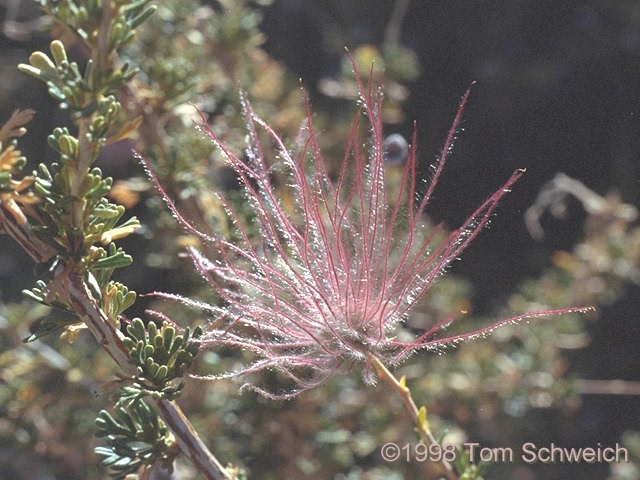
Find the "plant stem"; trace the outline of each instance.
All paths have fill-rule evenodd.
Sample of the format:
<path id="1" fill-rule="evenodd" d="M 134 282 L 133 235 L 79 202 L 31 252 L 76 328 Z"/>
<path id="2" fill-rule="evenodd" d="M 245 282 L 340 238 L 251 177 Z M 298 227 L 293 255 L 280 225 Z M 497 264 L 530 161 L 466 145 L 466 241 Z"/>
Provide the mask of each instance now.
<path id="1" fill-rule="evenodd" d="M 420 410 L 416 405 L 411 395 L 409 388 L 405 385 L 404 376 L 399 382 L 395 377 L 377 357 L 369 355 L 370 360 L 376 371 L 379 378 L 391 386 L 401 398 L 405 406 L 416 426 L 416 429 L 423 441 L 428 445 L 437 445 L 438 442 L 433 435 L 425 418 L 421 418 Z M 441 462 L 444 469 L 444 473 L 449 480 L 458 480 L 458 477 L 450 463 L 443 459 Z"/>

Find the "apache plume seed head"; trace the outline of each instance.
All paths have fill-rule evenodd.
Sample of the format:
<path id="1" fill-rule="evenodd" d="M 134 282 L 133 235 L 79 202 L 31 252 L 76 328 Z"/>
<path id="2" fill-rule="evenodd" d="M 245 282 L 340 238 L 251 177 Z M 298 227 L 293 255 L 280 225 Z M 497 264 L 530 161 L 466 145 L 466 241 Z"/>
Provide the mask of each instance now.
<path id="1" fill-rule="evenodd" d="M 222 143 L 208 126 L 202 130 L 216 143 L 239 177 L 254 218 L 248 226 L 221 194 L 221 199 L 239 234 L 236 242 L 203 234 L 187 223 L 165 195 L 171 209 L 187 229 L 219 247 L 219 258 L 212 262 L 193 248 L 189 253 L 199 271 L 224 301 L 223 306 L 209 305 L 168 294 L 157 294 L 163 298 L 176 299 L 210 312 L 213 319 L 202 340 L 205 346 L 230 346 L 254 351 L 255 361 L 240 370 L 214 378 L 227 378 L 268 370 L 275 370 L 295 381 L 295 390 L 283 392 L 250 383 L 243 385 L 271 398 L 290 398 L 360 364 L 369 383 L 374 381 L 373 356 L 387 366 L 395 366 L 420 349 L 436 349 L 490 333 L 494 328 L 526 318 L 580 310 L 542 311 L 505 319 L 477 331 L 453 336 L 442 335 L 455 313 L 415 338 L 406 341 L 396 337 L 398 324 L 405 320 L 410 309 L 487 223 L 498 202 L 524 171 L 518 170 L 459 227 L 438 244 L 434 240 L 441 229 L 426 227 L 425 210 L 449 154 L 469 91 L 464 96 L 428 185 L 417 187 L 415 133 L 403 168 L 397 198 L 388 198 L 381 106 L 382 94 L 358 79 L 362 107 L 369 127 L 370 141 L 368 148 L 361 145 L 358 134 L 361 114 L 355 117 L 337 181 L 332 182 L 320 152 L 307 101 L 307 121 L 299 136 L 296 151 L 290 152 L 276 133 L 244 102 L 248 131 L 248 154 L 239 157 Z M 270 174 L 276 170 L 287 178 L 297 204 L 293 212 L 284 207 Z M 279 163 L 268 165 L 258 133 L 266 134 L 278 150 Z M 259 237 L 249 234 L 258 228 Z"/>

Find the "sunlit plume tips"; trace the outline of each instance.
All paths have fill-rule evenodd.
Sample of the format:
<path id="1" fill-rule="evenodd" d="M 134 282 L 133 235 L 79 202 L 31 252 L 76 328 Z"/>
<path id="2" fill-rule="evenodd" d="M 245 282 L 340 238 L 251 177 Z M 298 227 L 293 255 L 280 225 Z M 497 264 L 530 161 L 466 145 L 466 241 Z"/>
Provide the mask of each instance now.
<path id="1" fill-rule="evenodd" d="M 177 219 L 190 231 L 219 248 L 218 258 L 211 262 L 195 249 L 188 251 L 197 269 L 223 299 L 223 305 L 210 305 L 168 294 L 156 294 L 164 298 L 177 300 L 206 311 L 212 320 L 202 340 L 205 347 L 227 346 L 254 352 L 254 361 L 239 370 L 214 378 L 229 378 L 272 369 L 288 377 L 295 387 L 288 391 L 253 383 L 243 385 L 271 398 L 289 398 L 359 364 L 367 382 L 373 382 L 372 356 L 388 366 L 396 365 L 418 350 L 439 348 L 489 333 L 496 327 L 526 318 L 575 311 L 580 309 L 536 312 L 506 319 L 479 330 L 449 337 L 443 332 L 455 315 L 444 319 L 425 332 L 407 340 L 406 335 L 396 336 L 410 309 L 485 226 L 499 201 L 522 174 L 519 169 L 457 229 L 446 236 L 438 227 L 426 227 L 425 210 L 450 151 L 469 92 L 465 93 L 428 185 L 417 186 L 415 132 L 403 166 L 387 165 L 381 115 L 382 93 L 358 79 L 362 109 L 366 118 L 370 139 L 368 147 L 363 146 L 358 134 L 362 114 L 355 117 L 337 180 L 333 182 L 318 146 L 307 101 L 307 120 L 293 152 L 287 149 L 277 134 L 255 114 L 248 102 L 244 102 L 249 144 L 245 156 L 239 156 L 221 143 L 212 130 L 204 125 L 201 130 L 215 142 L 239 177 L 254 217 L 249 223 L 222 194 L 220 199 L 237 230 L 235 242 L 199 232 L 184 219 L 165 194 L 165 198 Z M 275 171 L 286 178 L 295 198 L 295 209 L 285 205 L 271 174 Z M 266 136 L 278 149 L 278 164 L 268 163 L 260 138 Z M 400 188 L 388 189 L 388 168 L 401 168 Z"/>

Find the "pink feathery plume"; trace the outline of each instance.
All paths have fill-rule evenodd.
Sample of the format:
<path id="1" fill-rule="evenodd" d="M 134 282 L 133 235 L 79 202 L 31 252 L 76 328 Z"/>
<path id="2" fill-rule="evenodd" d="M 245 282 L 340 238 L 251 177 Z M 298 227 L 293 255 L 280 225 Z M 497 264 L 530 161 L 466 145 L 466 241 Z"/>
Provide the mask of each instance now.
<path id="1" fill-rule="evenodd" d="M 498 203 L 524 171 L 518 170 L 443 241 L 435 242 L 440 229 L 426 227 L 425 211 L 450 152 L 470 91 L 465 93 L 425 193 L 419 197 L 416 176 L 416 137 L 415 133 L 401 177 L 401 186 L 396 197 L 389 200 L 381 115 L 382 92 L 356 76 L 370 133 L 369 147 L 362 147 L 358 134 L 361 115 L 356 115 L 337 181 L 332 182 L 321 153 L 307 102 L 307 119 L 296 151 L 290 152 L 277 134 L 243 101 L 248 128 L 248 148 L 245 156 L 236 156 L 204 122 L 201 130 L 218 146 L 244 186 L 247 202 L 255 217 L 249 225 L 221 193 L 220 199 L 239 234 L 239 242 L 204 234 L 185 221 L 159 185 L 152 171 L 149 172 L 177 219 L 192 233 L 219 247 L 219 258 L 212 262 L 195 249 L 188 250 L 196 268 L 223 300 L 223 305 L 210 305 L 169 294 L 156 294 L 164 298 L 175 299 L 208 312 L 213 319 L 201 342 L 207 347 L 229 346 L 252 351 L 256 359 L 240 370 L 212 378 L 229 378 L 266 370 L 276 370 L 294 381 L 295 390 L 282 393 L 248 382 L 244 386 L 271 398 L 290 398 L 360 364 L 367 382 L 372 382 L 371 355 L 389 367 L 397 365 L 418 350 L 438 349 L 490 333 L 494 328 L 524 319 L 587 310 L 582 308 L 540 311 L 508 318 L 472 332 L 451 336 L 443 334 L 456 313 L 411 340 L 399 340 L 394 333 L 421 297 L 487 224 Z M 297 203 L 294 213 L 283 206 L 270 175 L 275 165 L 268 164 L 258 132 L 265 132 L 278 150 L 279 169 L 287 178 Z M 408 193 L 409 205 L 402 200 Z"/>

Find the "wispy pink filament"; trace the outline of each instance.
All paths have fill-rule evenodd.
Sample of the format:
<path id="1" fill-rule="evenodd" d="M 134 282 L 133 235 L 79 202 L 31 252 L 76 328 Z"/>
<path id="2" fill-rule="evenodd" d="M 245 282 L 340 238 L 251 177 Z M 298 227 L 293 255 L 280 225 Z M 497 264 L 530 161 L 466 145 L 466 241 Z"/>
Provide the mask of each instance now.
<path id="1" fill-rule="evenodd" d="M 365 87 L 358 77 L 362 106 L 369 123 L 370 147 L 362 148 L 358 133 L 360 114 L 355 118 L 337 181 L 332 183 L 321 154 L 308 110 L 306 125 L 295 153 L 289 151 L 276 133 L 254 113 L 248 101 L 244 103 L 248 129 L 247 157 L 241 158 L 224 145 L 207 126 L 202 130 L 217 144 L 239 177 L 256 220 L 248 226 L 225 198 L 220 198 L 240 235 L 239 243 L 203 234 L 184 221 L 173 204 L 164 196 L 176 216 L 191 232 L 219 246 L 219 260 L 210 261 L 193 248 L 189 252 L 198 270 L 223 299 L 224 305 L 209 305 L 167 294 L 157 294 L 165 298 L 176 299 L 209 312 L 213 320 L 202 342 L 208 346 L 233 346 L 255 352 L 255 360 L 244 368 L 215 378 L 233 377 L 270 369 L 280 371 L 295 382 L 294 390 L 282 392 L 248 382 L 245 386 L 272 398 L 288 398 L 361 364 L 367 381 L 372 381 L 371 354 L 387 365 L 397 365 L 418 349 L 437 348 L 487 334 L 502 325 L 528 318 L 584 310 L 576 308 L 535 312 L 509 318 L 472 332 L 448 337 L 441 334 L 456 314 L 449 316 L 409 342 L 395 338 L 398 325 L 453 259 L 457 258 L 488 221 L 500 199 L 524 172 L 518 170 L 460 226 L 437 245 L 433 242 L 440 228 L 426 229 L 424 213 L 452 146 L 469 93 L 464 96 L 425 194 L 417 198 L 415 133 L 402 176 L 398 197 L 389 201 L 383 147 L 383 129 L 380 113 L 382 94 L 371 86 Z M 280 202 L 258 134 L 262 129 L 278 149 L 281 166 L 295 194 L 296 212 L 288 212 Z M 409 206 L 402 201 L 408 192 Z M 259 236 L 252 235 L 257 225 Z"/>

